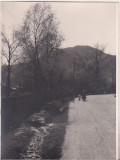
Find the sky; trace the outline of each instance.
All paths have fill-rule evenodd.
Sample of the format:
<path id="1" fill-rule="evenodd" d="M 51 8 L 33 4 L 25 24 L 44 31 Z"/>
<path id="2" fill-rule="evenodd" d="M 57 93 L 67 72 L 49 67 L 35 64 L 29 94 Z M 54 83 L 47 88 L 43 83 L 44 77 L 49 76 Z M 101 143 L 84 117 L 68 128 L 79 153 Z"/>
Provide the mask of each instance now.
<path id="1" fill-rule="evenodd" d="M 56 16 L 60 22 L 59 30 L 61 31 L 65 39 L 61 47 L 63 48 L 68 47 L 72 47 L 78 45 L 87 45 L 92 46 L 94 47 L 96 43 L 106 46 L 105 52 L 111 54 L 115 55 L 116 53 L 116 4 L 114 3 L 83 3 L 63 2 L 48 2 L 52 5 L 52 10 L 55 12 Z M 34 2 L 2 2 L 1 8 L 2 14 L 2 23 L 4 24 L 7 34 L 10 36 L 13 30 L 17 28 L 21 25 L 26 12 L 30 7 L 32 5 L 36 3 Z"/>

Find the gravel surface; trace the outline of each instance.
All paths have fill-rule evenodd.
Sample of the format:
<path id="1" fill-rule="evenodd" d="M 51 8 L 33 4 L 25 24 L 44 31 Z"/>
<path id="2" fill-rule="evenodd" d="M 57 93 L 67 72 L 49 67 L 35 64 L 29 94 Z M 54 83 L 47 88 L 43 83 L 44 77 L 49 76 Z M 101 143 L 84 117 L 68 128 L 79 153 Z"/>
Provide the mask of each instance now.
<path id="1" fill-rule="evenodd" d="M 68 116 L 68 124 L 66 130 L 66 134 L 62 150 L 62 156 L 61 160 L 69 159 L 80 160 L 115 160 L 116 158 L 116 107 L 115 103 L 116 99 L 113 95 L 93 95 L 95 96 L 90 95 L 92 96 L 87 96 L 87 102 L 79 101 L 77 97 L 74 102 L 69 104 L 71 105 L 70 106 Z"/>

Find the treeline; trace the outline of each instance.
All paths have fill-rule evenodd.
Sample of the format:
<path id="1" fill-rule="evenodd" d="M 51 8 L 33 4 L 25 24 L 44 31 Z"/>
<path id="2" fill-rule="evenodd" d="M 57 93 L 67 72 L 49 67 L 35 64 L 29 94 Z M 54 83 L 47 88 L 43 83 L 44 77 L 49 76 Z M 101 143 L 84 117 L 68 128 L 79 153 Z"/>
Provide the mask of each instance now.
<path id="1" fill-rule="evenodd" d="M 25 16 L 23 24 L 19 28 L 19 29 L 14 31 L 12 35 L 12 39 L 9 40 L 3 29 L 2 36 L 2 63 L 3 61 L 2 70 L 2 96 L 8 96 L 20 94 L 35 93 L 39 94 L 43 92 L 48 92 L 60 95 L 78 94 L 84 89 L 89 93 L 111 93 L 115 92 L 116 79 L 116 57 L 104 53 L 104 47 L 96 44 L 95 48 L 90 47 L 86 46 L 78 46 L 64 49 L 60 49 L 61 44 L 64 39 L 62 35 L 59 30 L 59 23 L 51 9 L 50 5 L 46 3 L 41 2 L 41 3 L 36 4 L 29 9 Z"/>

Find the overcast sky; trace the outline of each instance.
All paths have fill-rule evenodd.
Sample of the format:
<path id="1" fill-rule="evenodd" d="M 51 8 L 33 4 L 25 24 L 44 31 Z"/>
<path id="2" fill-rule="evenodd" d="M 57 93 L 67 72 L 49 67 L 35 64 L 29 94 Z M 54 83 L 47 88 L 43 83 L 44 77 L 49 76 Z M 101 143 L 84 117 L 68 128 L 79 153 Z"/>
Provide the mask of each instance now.
<path id="1" fill-rule="evenodd" d="M 62 47 L 70 47 L 78 45 L 87 45 L 94 46 L 97 42 L 100 44 L 106 45 L 106 53 L 112 54 L 116 54 L 116 4 L 114 3 L 79 3 L 51 2 L 52 7 L 56 15 L 60 22 L 60 29 L 64 36 L 65 40 L 62 45 Z M 26 12 L 29 8 L 35 2 L 2 2 L 2 23 L 5 25 L 6 31 L 10 36 L 14 26 L 14 30 L 15 29 L 21 24 L 23 19 Z"/>

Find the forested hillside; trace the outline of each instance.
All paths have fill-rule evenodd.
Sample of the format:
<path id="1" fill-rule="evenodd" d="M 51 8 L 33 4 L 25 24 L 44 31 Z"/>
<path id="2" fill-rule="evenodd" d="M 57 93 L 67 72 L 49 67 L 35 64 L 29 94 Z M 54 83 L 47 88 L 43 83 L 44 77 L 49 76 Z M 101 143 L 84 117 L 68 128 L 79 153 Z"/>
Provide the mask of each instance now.
<path id="1" fill-rule="evenodd" d="M 89 93 L 111 93 L 115 92 L 116 82 L 116 56 L 108 55 L 110 54 L 105 54 L 102 50 L 88 46 L 76 46 L 74 47 L 66 48 L 57 50 L 56 53 L 52 54 L 48 58 L 49 63 L 46 65 L 43 59 L 41 58 L 39 70 L 39 91 L 42 90 L 48 90 L 52 89 L 53 90 L 57 88 L 59 90 L 63 89 L 63 93 L 66 89 L 68 93 L 73 92 L 77 93 L 84 89 Z M 13 65 L 12 69 L 11 80 L 11 93 L 13 94 L 17 94 L 30 93 L 34 91 L 33 70 L 32 65 L 33 64 L 29 61 L 26 62 L 22 61 L 21 62 L 14 65 Z M 2 66 L 2 74 L 3 94 L 5 93 L 5 89 L 7 78 L 6 65 Z"/>

